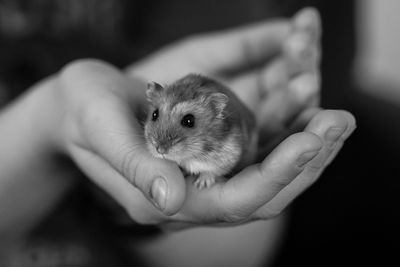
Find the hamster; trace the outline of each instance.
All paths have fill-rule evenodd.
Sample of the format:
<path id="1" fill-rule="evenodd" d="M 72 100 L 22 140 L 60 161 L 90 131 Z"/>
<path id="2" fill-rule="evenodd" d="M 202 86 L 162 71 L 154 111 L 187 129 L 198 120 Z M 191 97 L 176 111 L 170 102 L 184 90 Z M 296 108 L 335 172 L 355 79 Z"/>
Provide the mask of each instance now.
<path id="1" fill-rule="evenodd" d="M 190 74 L 165 87 L 155 82 L 149 83 L 146 92 L 150 107 L 144 127 L 144 133 L 147 147 L 153 156 L 170 160 L 176 162 L 185 174 L 196 176 L 195 185 L 200 189 L 209 187 L 215 183 L 218 177 L 229 175 L 252 162 L 255 158 L 258 139 L 255 116 L 238 98 L 233 92 L 221 83 L 211 78 L 196 74 Z"/>

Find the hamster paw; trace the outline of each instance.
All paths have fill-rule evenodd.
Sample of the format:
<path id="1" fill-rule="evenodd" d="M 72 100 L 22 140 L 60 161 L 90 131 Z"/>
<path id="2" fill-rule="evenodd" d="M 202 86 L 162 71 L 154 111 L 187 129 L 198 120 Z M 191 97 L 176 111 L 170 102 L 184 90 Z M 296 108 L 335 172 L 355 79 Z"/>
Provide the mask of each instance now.
<path id="1" fill-rule="evenodd" d="M 207 174 L 203 173 L 195 180 L 194 184 L 198 189 L 209 188 L 215 183 L 215 177 L 211 174 Z"/>

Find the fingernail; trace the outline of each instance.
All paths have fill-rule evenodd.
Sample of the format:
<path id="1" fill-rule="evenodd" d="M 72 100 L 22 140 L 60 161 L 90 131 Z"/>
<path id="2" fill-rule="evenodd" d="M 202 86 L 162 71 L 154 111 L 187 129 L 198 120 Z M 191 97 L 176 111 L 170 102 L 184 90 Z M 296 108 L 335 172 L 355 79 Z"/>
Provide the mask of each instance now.
<path id="1" fill-rule="evenodd" d="M 159 177 L 154 180 L 154 181 L 151 187 L 150 196 L 154 204 L 159 210 L 163 211 L 166 207 L 167 191 L 168 189 L 167 184 L 164 178 L 160 177 Z"/>
<path id="2" fill-rule="evenodd" d="M 328 143 L 331 144 L 335 143 L 342 135 L 345 132 L 346 128 L 338 127 L 330 127 L 325 134 L 325 138 Z"/>
<path id="3" fill-rule="evenodd" d="M 318 26 L 319 22 L 319 16 L 317 12 L 314 8 L 306 8 L 295 14 L 294 19 L 294 26 L 298 29 L 303 30 L 307 30 L 312 27 L 314 28 Z"/>
<path id="4" fill-rule="evenodd" d="M 312 151 L 309 151 L 304 153 L 300 155 L 297 161 L 298 168 L 299 167 L 303 167 L 305 165 L 315 157 L 317 156 L 320 150 L 316 150 Z"/>

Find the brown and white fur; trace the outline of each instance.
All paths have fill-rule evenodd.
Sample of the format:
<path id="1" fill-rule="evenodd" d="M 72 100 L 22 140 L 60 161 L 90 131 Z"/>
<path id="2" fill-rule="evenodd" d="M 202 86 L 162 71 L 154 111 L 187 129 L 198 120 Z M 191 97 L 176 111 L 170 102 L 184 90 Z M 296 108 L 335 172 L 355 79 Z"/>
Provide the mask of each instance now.
<path id="1" fill-rule="evenodd" d="M 228 175 L 254 160 L 257 141 L 257 132 L 255 118 L 251 112 L 236 96 L 232 91 L 219 82 L 204 76 L 194 74 L 190 74 L 168 86 L 164 87 L 156 83 L 149 83 L 147 91 L 147 96 L 150 103 L 150 108 L 144 129 L 146 142 L 149 150 L 153 156 L 170 160 L 176 162 L 186 173 L 197 177 L 195 183 L 198 188 L 209 187 L 214 184 L 217 177 Z"/>

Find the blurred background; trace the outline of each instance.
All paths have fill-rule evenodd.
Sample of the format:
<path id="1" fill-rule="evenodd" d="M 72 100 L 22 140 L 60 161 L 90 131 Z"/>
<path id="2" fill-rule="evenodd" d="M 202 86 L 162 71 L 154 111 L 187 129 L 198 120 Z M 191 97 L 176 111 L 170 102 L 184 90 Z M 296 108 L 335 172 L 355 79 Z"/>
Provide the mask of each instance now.
<path id="1" fill-rule="evenodd" d="M 360 85 L 362 89 L 378 97 L 384 98 L 397 104 L 400 104 L 400 76 L 398 72 L 400 68 L 400 52 L 399 48 L 400 40 L 400 31 L 398 30 L 399 20 L 398 13 L 400 9 L 400 2 L 392 0 L 375 1 L 371 0 L 358 1 L 356 13 L 357 17 L 356 21 L 358 44 L 358 50 L 355 65 L 355 72 L 356 82 Z"/>
<path id="2" fill-rule="evenodd" d="M 323 25 L 322 107 L 349 110 L 357 117 L 358 128 L 338 157 L 317 183 L 294 202 L 289 214 L 286 234 L 282 238 L 280 251 L 269 266 L 400 266 L 398 251 L 400 218 L 398 206 L 400 202 L 400 119 L 400 17 L 400 2 L 395 0 L 322 1 L 314 0 L 209 0 L 197 1 L 179 0 L 119 1 L 105 0 L 25 1 L 0 0 L 0 105 L 16 97 L 35 82 L 55 72 L 72 60 L 84 57 L 100 58 L 122 67 L 173 41 L 192 33 L 219 30 L 256 21 L 292 15 L 303 6 L 315 6 L 321 13 Z M 28 266 L 24 257 L 46 255 L 48 266 L 141 266 L 125 245 L 134 239 L 138 243 L 158 235 L 157 228 L 122 224 L 120 209 L 83 178 L 81 183 L 32 235 L 27 246 L 31 248 L 14 257 L 15 266 Z M 64 255 L 64 258 L 74 258 L 67 264 L 60 263 L 55 255 Z M 65 252 L 57 254 L 54 249 Z"/>

